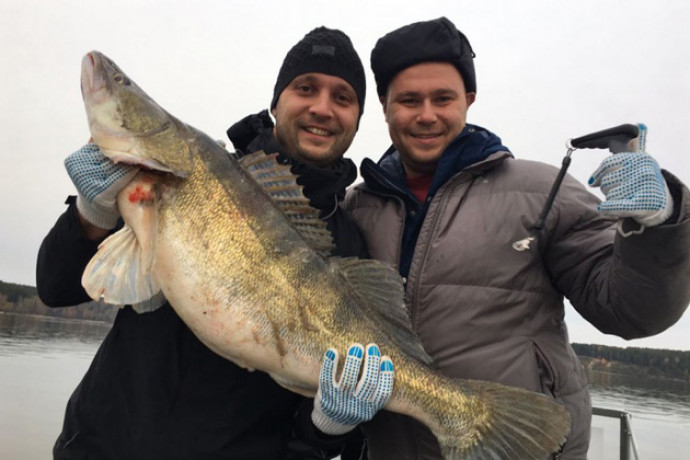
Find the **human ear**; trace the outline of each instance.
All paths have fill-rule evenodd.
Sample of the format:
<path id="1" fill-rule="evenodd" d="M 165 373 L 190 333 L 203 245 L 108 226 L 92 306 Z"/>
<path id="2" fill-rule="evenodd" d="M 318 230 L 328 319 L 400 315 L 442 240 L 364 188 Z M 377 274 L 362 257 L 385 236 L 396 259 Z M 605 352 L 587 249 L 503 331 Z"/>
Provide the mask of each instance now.
<path id="1" fill-rule="evenodd" d="M 469 108 L 475 100 L 476 98 L 476 93 L 474 92 L 468 92 L 470 93 L 466 93 L 466 97 L 467 107 Z"/>

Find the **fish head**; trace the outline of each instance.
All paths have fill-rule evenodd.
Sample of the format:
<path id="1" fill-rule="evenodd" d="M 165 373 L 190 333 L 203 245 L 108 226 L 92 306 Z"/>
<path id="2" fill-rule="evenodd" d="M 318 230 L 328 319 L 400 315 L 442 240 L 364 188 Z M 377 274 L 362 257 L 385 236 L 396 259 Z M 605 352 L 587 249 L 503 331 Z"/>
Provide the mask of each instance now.
<path id="1" fill-rule="evenodd" d="M 138 165 L 151 169 L 169 172 L 185 178 L 191 171 L 194 134 L 188 127 L 169 114 L 161 107 L 132 80 L 108 57 L 95 50 L 83 56 L 81 72 L 81 89 L 92 138 L 104 154 L 115 162 L 120 162 Z"/>

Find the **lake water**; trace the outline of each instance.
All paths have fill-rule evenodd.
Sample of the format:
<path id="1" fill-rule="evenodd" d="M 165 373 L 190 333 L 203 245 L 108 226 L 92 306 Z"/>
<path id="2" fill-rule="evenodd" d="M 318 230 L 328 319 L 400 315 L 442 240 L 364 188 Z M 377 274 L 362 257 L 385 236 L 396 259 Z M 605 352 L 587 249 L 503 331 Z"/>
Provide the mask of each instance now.
<path id="1" fill-rule="evenodd" d="M 66 402 L 86 371 L 96 350 L 110 327 L 102 323 L 75 322 L 0 313 L 0 459 L 25 460 L 43 460 L 52 458 L 52 447 L 61 429 Z"/>
<path id="2" fill-rule="evenodd" d="M 86 371 L 97 348 L 110 327 L 101 323 L 76 322 L 5 314 L 0 313 L 0 459 L 25 460 L 50 460 L 52 446 L 60 430 L 66 402 Z M 625 411 L 632 413 L 632 426 L 640 459 L 690 459 L 690 390 L 688 385 L 667 385 L 663 387 L 648 381 L 631 382 L 600 376 L 593 379 L 592 398 L 596 406 Z M 611 460 L 619 458 L 619 420 L 594 416 L 592 445 L 590 451 L 590 460 Z"/>

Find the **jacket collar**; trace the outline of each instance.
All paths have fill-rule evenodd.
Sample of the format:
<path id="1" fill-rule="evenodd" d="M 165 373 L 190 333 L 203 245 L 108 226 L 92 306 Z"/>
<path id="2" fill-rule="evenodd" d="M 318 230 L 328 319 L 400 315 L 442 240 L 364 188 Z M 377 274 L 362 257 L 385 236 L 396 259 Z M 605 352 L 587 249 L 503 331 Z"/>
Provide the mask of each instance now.
<path id="1" fill-rule="evenodd" d="M 479 175 L 512 155 L 508 148 L 502 145 L 499 137 L 482 127 L 468 124 L 463 130 L 448 146 L 440 158 L 429 193 L 434 194 L 444 184 L 458 173 L 465 171 L 474 175 Z M 377 164 L 366 158 L 362 163 L 360 171 L 367 187 L 372 190 L 384 193 L 391 193 L 409 198 L 413 198 L 406 185 L 404 170 L 399 152 L 392 145 L 384 154 Z"/>

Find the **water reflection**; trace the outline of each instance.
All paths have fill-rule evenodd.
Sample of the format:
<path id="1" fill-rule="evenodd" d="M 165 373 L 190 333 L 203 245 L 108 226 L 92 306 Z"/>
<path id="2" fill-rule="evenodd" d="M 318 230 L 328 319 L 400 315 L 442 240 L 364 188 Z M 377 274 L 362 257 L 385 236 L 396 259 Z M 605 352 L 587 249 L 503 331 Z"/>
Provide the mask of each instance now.
<path id="1" fill-rule="evenodd" d="M 586 368 L 587 377 L 588 381 L 592 386 L 602 388 L 617 388 L 619 387 L 649 390 L 651 395 L 663 392 L 668 392 L 682 394 L 690 394 L 690 382 L 676 379 L 666 379 L 651 377 L 644 375 L 631 375 L 608 372 L 597 371 Z"/>
<path id="2" fill-rule="evenodd" d="M 632 416 L 632 430 L 640 456 L 644 459 L 690 458 L 690 447 L 678 441 L 685 438 L 690 431 L 690 389 L 687 382 L 642 377 L 638 378 L 616 374 L 605 375 L 605 372 L 587 373 L 590 380 L 590 392 L 594 406 L 629 412 Z M 619 458 L 619 420 L 601 417 L 593 417 L 592 440 L 588 456 L 590 460 L 611 460 Z"/>
<path id="3" fill-rule="evenodd" d="M 590 390 L 595 404 L 602 407 L 624 410 L 632 413 L 636 420 L 661 420 L 673 424 L 677 423 L 690 428 L 690 393 L 669 391 L 660 389 L 643 389 L 623 386 L 610 388 L 597 386 L 592 386 Z"/>
<path id="4" fill-rule="evenodd" d="M 95 352 L 110 328 L 110 324 L 8 314 L 0 314 L 0 414 L 0 459 L 39 460 L 52 457 L 50 452 L 61 426 L 66 402 L 86 371 Z M 685 382 L 635 377 L 591 371 L 589 376 L 592 399 L 595 406 L 627 411 L 633 415 L 632 425 L 642 459 L 690 458 L 690 448 L 684 444 L 690 429 L 690 384 Z M 589 460 L 618 459 L 618 420 L 595 417 L 593 421 L 593 442 Z"/>
<path id="5" fill-rule="evenodd" d="M 52 458 L 51 451 L 60 430 L 67 400 L 85 373 L 99 345 L 111 326 L 104 323 L 79 321 L 0 313 L 0 459 L 42 460 Z"/>
<path id="6" fill-rule="evenodd" d="M 103 339 L 110 328 L 109 323 L 69 320 L 28 315 L 0 314 L 0 356 L 27 355 L 27 354 L 40 355 L 46 357 L 67 353 L 88 356 L 93 356 L 95 348 Z"/>

